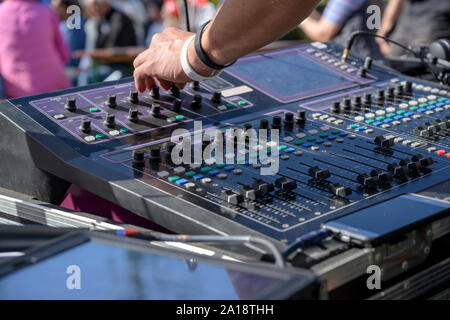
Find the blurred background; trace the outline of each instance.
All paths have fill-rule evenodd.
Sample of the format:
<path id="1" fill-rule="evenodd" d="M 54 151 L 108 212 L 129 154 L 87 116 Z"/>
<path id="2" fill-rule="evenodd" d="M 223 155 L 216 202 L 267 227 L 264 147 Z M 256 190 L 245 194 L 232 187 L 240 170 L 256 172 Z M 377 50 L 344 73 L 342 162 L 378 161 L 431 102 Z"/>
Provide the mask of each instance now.
<path id="1" fill-rule="evenodd" d="M 152 36 L 170 26 L 186 29 L 183 0 L 0 0 L 0 94 L 0 98 L 11 98 L 104 81 L 116 80 L 133 74 L 132 63 L 135 57 L 149 46 Z M 261 49 L 266 50 L 280 48 L 312 41 L 340 41 L 344 44 L 345 37 L 351 32 L 364 28 L 368 15 L 366 11 L 367 6 L 375 4 L 380 7 L 383 19 L 379 29 L 372 32 L 391 36 L 397 29 L 405 42 L 420 38 L 422 43 L 429 43 L 439 37 L 449 37 L 450 23 L 450 0 L 391 0 L 387 1 L 361 0 L 323 0 L 307 21 L 287 34 L 282 39 Z M 206 21 L 212 18 L 223 0 L 188 0 L 191 25 L 193 32 Z M 362 50 L 369 47 L 375 57 L 405 53 L 391 51 L 387 42 L 371 40 L 373 45 L 364 44 Z M 415 22 L 420 14 L 420 23 L 431 26 L 423 37 L 414 34 L 406 35 L 410 30 L 423 28 L 408 28 L 408 23 Z M 363 56 L 368 52 L 358 52 Z"/>

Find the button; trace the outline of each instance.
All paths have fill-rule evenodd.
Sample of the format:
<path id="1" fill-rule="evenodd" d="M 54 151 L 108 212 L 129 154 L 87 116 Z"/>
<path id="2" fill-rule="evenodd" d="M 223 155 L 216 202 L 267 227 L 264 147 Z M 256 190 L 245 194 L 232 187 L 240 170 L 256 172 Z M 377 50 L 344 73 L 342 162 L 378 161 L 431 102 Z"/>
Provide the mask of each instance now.
<path id="1" fill-rule="evenodd" d="M 438 156 L 441 156 L 445 154 L 447 152 L 443 149 L 439 149 L 441 150 L 437 150 L 436 153 Z"/>
<path id="2" fill-rule="evenodd" d="M 300 145 L 304 144 L 304 141 L 302 140 L 298 140 L 294 141 L 295 146 L 296 145 Z"/>
<path id="3" fill-rule="evenodd" d="M 219 170 L 213 169 L 215 170 L 211 170 L 207 173 L 211 176 L 215 176 L 219 174 L 220 172 Z"/>
<path id="4" fill-rule="evenodd" d="M 242 170 L 240 169 L 235 169 L 232 171 L 235 175 L 239 175 L 242 174 Z"/>
<path id="5" fill-rule="evenodd" d="M 235 168 L 234 167 L 233 165 L 229 165 L 223 168 L 225 169 L 223 170 L 227 171 L 231 171 Z"/>
<path id="6" fill-rule="evenodd" d="M 113 131 L 109 131 L 109 134 L 112 136 L 116 136 L 120 135 L 120 131 L 116 130 L 111 130 Z"/>
<path id="7" fill-rule="evenodd" d="M 121 128 L 120 131 L 120 132 L 124 134 L 129 132 L 129 129 L 125 128 Z"/>
<path id="8" fill-rule="evenodd" d="M 183 167 L 175 167 L 173 170 L 176 174 L 180 174 L 184 172 L 185 172 L 185 168 Z"/>
<path id="9" fill-rule="evenodd" d="M 185 188 L 190 190 L 191 189 L 195 188 L 196 184 L 195 186 L 195 183 L 190 182 L 185 184 Z"/>
<path id="10" fill-rule="evenodd" d="M 197 181 L 198 180 L 202 179 L 204 176 L 200 174 L 197 174 L 192 177 L 192 178 Z"/>
<path id="11" fill-rule="evenodd" d="M 160 178 L 164 178 L 168 176 L 169 176 L 169 172 L 165 171 L 161 171 L 157 173 L 157 176 Z"/>
<path id="12" fill-rule="evenodd" d="M 326 126 L 321 126 L 320 129 L 321 131 L 325 132 L 330 130 L 330 127 Z"/>
<path id="13" fill-rule="evenodd" d="M 296 137 L 300 139 L 302 139 L 306 137 L 306 134 L 302 133 L 298 133 L 297 135 L 296 133 Z"/>
<path id="14" fill-rule="evenodd" d="M 168 181 L 171 182 L 173 182 L 181 178 L 177 176 L 170 176 L 169 178 L 168 176 Z"/>
<path id="15" fill-rule="evenodd" d="M 187 183 L 189 181 L 185 179 L 178 179 L 177 181 L 176 179 L 176 184 L 178 185 L 182 185 Z"/>
<path id="16" fill-rule="evenodd" d="M 206 173 L 210 171 L 212 168 L 208 166 L 204 167 L 199 170 L 203 173 Z"/>
<path id="17" fill-rule="evenodd" d="M 428 149 L 427 147 L 427 152 L 431 153 L 435 151 L 436 151 L 437 148 L 435 147 L 429 147 Z"/>
<path id="18" fill-rule="evenodd" d="M 208 184 L 211 183 L 212 179 L 211 181 L 211 178 L 204 178 L 200 181 L 204 184 Z"/>
<path id="19" fill-rule="evenodd" d="M 187 171 L 185 174 L 186 177 L 192 177 L 197 173 L 194 171 Z"/>
<path id="20" fill-rule="evenodd" d="M 99 108 L 95 107 L 90 107 L 89 110 L 91 113 L 99 112 L 100 111 Z"/>
<path id="21" fill-rule="evenodd" d="M 96 134 L 95 138 L 98 140 L 104 139 L 105 137 L 105 135 L 101 133 L 97 134 Z"/>
<path id="22" fill-rule="evenodd" d="M 299 156 L 301 156 L 303 154 L 302 151 L 298 150 L 297 149 L 294 153 L 294 155 Z"/>
<path id="23" fill-rule="evenodd" d="M 95 141 L 95 137 L 93 136 L 86 136 L 84 139 L 86 140 L 84 141 L 91 142 Z"/>
<path id="24" fill-rule="evenodd" d="M 287 137 L 283 138 L 283 141 L 288 143 L 293 141 L 294 139 L 295 138 L 288 136 L 290 137 Z"/>
<path id="25" fill-rule="evenodd" d="M 289 155 L 284 154 L 279 157 L 283 160 L 288 160 L 289 159 Z"/>
<path id="26" fill-rule="evenodd" d="M 181 121 L 185 119 L 186 118 L 182 115 L 177 115 L 175 118 L 176 120 Z"/>
<path id="27" fill-rule="evenodd" d="M 318 133 L 318 130 L 312 129 L 307 132 L 311 135 L 314 135 Z"/>
<path id="28" fill-rule="evenodd" d="M 60 120 L 65 118 L 65 115 L 63 114 L 56 114 L 53 116 L 56 120 Z"/>
<path id="29" fill-rule="evenodd" d="M 221 173 L 216 176 L 220 179 L 226 179 L 227 178 L 227 174 L 225 173 Z"/>

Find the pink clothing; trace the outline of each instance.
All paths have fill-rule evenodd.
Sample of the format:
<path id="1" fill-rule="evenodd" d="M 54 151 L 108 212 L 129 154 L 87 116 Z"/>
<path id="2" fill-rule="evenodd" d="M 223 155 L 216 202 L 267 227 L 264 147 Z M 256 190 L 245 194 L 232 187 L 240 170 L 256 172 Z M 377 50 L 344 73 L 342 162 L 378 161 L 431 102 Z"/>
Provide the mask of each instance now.
<path id="1" fill-rule="evenodd" d="M 64 72 L 64 64 L 70 59 L 70 52 L 68 47 L 61 35 L 58 27 L 59 21 L 52 9 L 33 0 L 7 0 L 0 4 L 0 75 L 3 80 L 4 90 L 7 97 L 17 97 L 40 93 L 67 88 L 71 86 L 70 82 Z"/>

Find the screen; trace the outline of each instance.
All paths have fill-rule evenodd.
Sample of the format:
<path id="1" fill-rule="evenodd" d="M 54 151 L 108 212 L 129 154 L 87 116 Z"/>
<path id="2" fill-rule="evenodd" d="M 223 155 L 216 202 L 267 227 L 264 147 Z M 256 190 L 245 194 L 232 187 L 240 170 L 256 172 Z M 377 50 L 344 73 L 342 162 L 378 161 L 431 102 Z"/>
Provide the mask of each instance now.
<path id="1" fill-rule="evenodd" d="M 88 242 L 7 275 L 0 279 L 0 299 L 175 299 L 179 300 L 188 299 L 256 299 L 277 289 L 291 277 L 280 274 L 278 278 L 239 271 L 221 266 L 194 260 L 187 260 L 137 251 L 98 242 Z M 74 288 L 76 274 L 79 274 L 80 289 Z"/>
<path id="2" fill-rule="evenodd" d="M 380 203 L 357 212 L 324 224 L 336 230 L 347 231 L 362 239 L 374 239 L 388 234 L 434 215 L 450 208 L 450 203 L 446 203 L 412 195 L 404 195 L 388 201 Z"/>
<path id="3" fill-rule="evenodd" d="M 283 102 L 287 102 L 321 93 L 330 92 L 342 87 L 346 84 L 351 84 L 350 80 L 302 55 L 299 51 L 289 51 L 282 54 L 268 54 L 247 58 L 240 61 L 230 68 L 229 73 L 250 85 L 270 95 Z"/>

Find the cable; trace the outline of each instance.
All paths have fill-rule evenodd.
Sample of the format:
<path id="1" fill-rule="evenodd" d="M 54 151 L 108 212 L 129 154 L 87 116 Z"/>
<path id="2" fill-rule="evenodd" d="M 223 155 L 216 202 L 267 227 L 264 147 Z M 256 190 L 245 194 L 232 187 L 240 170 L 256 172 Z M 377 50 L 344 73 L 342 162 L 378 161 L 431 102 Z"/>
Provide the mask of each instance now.
<path id="1" fill-rule="evenodd" d="M 208 242 L 210 243 L 233 244 L 240 244 L 251 243 L 263 245 L 273 254 L 276 262 L 276 266 L 282 269 L 286 266 L 282 255 L 273 243 L 263 238 L 252 236 L 227 236 L 205 235 L 174 235 L 162 234 L 156 235 L 153 233 L 149 234 L 130 229 L 125 229 L 113 232 L 117 235 L 122 236 L 129 236 L 146 240 L 151 241 L 180 242 L 186 243 L 191 242 L 204 243 Z"/>
<path id="2" fill-rule="evenodd" d="M 189 15 L 189 10 L 187 0 L 184 0 L 185 15 L 186 23 L 186 29 L 189 33 L 191 31 Z"/>
<path id="3" fill-rule="evenodd" d="M 285 259 L 289 259 L 288 258 L 295 250 L 300 249 L 305 249 L 319 243 L 323 240 L 331 236 L 334 233 L 329 229 L 324 228 L 316 231 L 312 231 L 304 235 L 299 237 L 294 241 L 284 250 L 282 254 Z"/>

